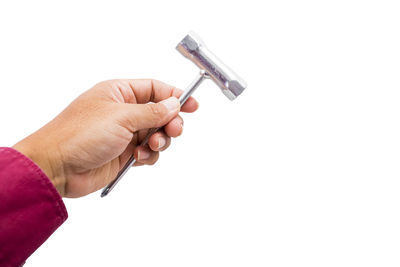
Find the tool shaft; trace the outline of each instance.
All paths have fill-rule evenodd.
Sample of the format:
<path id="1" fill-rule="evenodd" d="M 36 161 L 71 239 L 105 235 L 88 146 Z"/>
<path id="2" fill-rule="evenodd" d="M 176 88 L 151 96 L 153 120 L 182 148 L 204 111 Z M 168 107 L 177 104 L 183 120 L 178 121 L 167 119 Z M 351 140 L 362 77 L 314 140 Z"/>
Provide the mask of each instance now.
<path id="1" fill-rule="evenodd" d="M 111 191 L 128 171 L 136 161 L 135 156 L 131 155 L 128 161 L 121 170 L 120 170 L 115 179 L 104 188 L 101 194 L 101 197 L 104 197 L 108 195 Z M 203 70 L 201 70 L 197 77 L 195 79 L 186 89 L 179 99 L 181 107 L 198 87 L 204 79 L 204 78 L 208 77 L 207 73 Z M 152 130 L 151 128 L 142 142 L 141 142 L 140 146 L 146 145 L 151 135 L 158 131 L 161 128 L 152 128 Z"/>

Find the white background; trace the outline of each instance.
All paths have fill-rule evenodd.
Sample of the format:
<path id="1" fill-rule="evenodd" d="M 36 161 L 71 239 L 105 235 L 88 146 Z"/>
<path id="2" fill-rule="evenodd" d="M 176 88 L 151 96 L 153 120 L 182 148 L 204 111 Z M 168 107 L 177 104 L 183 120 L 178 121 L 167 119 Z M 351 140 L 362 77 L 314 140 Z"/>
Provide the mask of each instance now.
<path id="1" fill-rule="evenodd" d="M 70 218 L 56 232 L 27 262 L 26 266 L 353 266 L 400 266 L 400 126 L 400 51 L 400 9 L 396 1 L 168 1 L 4 1 L 0 2 L 0 141 L 2 146 L 10 146 L 40 127 L 56 115 L 78 95 L 100 81 L 113 78 L 156 78 L 184 89 L 197 73 L 196 67 L 177 52 L 175 46 L 189 30 L 194 30 L 204 39 L 209 48 L 247 81 L 249 87 L 235 102 L 229 102 L 210 81 L 203 84 L 195 94 L 200 103 L 199 112 L 185 116 L 184 135 L 175 140 L 169 150 L 163 153 L 155 166 L 134 168 L 108 198 L 100 199 L 99 192 L 80 199 L 65 199 Z"/>

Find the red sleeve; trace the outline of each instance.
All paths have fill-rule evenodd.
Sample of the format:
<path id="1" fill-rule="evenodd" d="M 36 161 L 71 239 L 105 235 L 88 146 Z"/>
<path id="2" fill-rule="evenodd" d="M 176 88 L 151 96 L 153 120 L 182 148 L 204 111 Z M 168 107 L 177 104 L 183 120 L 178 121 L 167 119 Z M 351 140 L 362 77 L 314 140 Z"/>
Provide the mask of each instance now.
<path id="1" fill-rule="evenodd" d="M 0 147 L 0 266 L 8 267 L 21 266 L 28 257 L 66 220 L 68 215 L 64 204 L 61 197 L 51 182 L 41 169 L 31 160 L 19 152 L 11 148 Z"/>

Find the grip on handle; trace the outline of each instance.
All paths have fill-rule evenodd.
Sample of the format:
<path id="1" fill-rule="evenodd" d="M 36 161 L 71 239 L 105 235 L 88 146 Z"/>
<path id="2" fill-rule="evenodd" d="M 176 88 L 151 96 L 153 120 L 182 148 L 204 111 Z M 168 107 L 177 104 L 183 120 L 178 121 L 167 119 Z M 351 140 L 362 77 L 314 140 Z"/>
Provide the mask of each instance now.
<path id="1" fill-rule="evenodd" d="M 128 161 L 121 170 L 120 170 L 115 179 L 104 188 L 101 194 L 101 197 L 106 197 L 109 193 L 117 184 L 128 171 L 131 167 L 136 161 L 136 160 L 133 155 L 131 155 Z M 196 78 L 187 88 L 181 96 L 179 100 L 180 100 L 181 107 L 182 106 L 201 83 L 203 79 L 208 77 L 207 73 L 203 70 L 201 70 L 199 74 Z M 151 135 L 158 131 L 161 128 L 152 128 L 147 134 L 145 138 L 141 143 L 140 145 L 146 145 Z"/>

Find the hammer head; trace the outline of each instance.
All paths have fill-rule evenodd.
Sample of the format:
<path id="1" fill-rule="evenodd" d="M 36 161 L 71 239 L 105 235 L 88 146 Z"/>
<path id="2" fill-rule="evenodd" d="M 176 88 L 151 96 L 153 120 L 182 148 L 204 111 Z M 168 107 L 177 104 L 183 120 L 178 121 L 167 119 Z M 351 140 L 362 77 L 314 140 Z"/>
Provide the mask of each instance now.
<path id="1" fill-rule="evenodd" d="M 246 83 L 237 75 L 230 69 L 225 65 L 213 54 L 209 51 L 202 40 L 195 34 L 191 32 L 177 45 L 176 49 L 184 56 L 189 59 L 194 63 L 202 70 L 206 72 L 207 77 L 211 78 L 221 89 L 224 94 L 231 100 L 235 99 L 238 96 L 243 92 L 246 87 Z"/>

